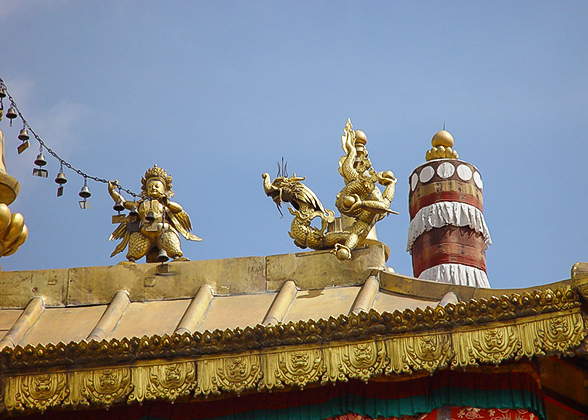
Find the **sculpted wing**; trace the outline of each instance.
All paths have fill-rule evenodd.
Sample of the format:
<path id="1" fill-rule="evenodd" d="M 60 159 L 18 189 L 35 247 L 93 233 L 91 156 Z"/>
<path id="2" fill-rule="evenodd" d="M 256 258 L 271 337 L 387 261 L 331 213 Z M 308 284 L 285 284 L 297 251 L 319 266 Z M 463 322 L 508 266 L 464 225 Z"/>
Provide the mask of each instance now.
<path id="1" fill-rule="evenodd" d="M 127 230 L 127 219 L 125 219 L 112 233 L 109 238 L 109 242 L 110 241 L 123 238 L 123 240 L 118 244 L 113 252 L 110 256 L 111 257 L 123 251 L 127 246 L 130 238 L 130 234 Z"/>
<path id="2" fill-rule="evenodd" d="M 126 232 L 127 232 L 127 220 L 125 219 L 124 221 L 120 223 L 118 227 L 113 231 L 109 238 L 109 241 L 119 239 L 124 237 Z"/>
<path id="3" fill-rule="evenodd" d="M 121 252 L 126 248 L 129 242 L 130 237 L 130 233 L 126 232 L 123 238 L 123 242 L 122 240 L 117 246 L 113 252 L 110 256 L 111 257 L 112 257 Z"/>
<path id="4" fill-rule="evenodd" d="M 170 222 L 175 229 L 183 236 L 188 240 L 197 241 L 202 241 L 202 239 L 195 235 L 189 232 L 192 230 L 192 225 L 188 213 L 183 210 L 178 213 L 173 213 L 169 212 L 168 215 Z"/>
<path id="5" fill-rule="evenodd" d="M 312 190 L 302 183 L 298 182 L 296 187 L 292 189 L 295 196 L 298 200 L 303 201 L 311 205 L 315 209 L 325 214 L 325 210 L 322 204 L 316 195 Z"/>

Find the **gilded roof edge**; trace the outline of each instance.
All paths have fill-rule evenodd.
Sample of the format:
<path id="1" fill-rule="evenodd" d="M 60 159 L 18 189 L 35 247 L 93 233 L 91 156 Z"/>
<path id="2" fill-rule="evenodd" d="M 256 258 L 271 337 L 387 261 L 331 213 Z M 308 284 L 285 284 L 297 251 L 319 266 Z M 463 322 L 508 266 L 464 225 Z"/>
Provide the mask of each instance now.
<path id="1" fill-rule="evenodd" d="M 551 354 L 565 355 L 586 337 L 586 321 L 579 307 L 569 310 L 546 313 L 490 325 L 474 325 L 457 328 L 388 336 L 381 336 L 374 330 L 371 338 L 357 341 L 325 343 L 318 342 L 260 351 L 245 350 L 228 354 L 201 354 L 199 358 L 178 357 L 174 360 L 128 361 L 122 365 L 105 368 L 78 368 L 44 369 L 42 374 L 34 371 L 27 374 L 3 375 L 2 386 L 3 404 L 0 408 L 4 413 L 43 411 L 49 408 L 72 409 L 89 406 L 102 407 L 148 400 L 189 401 L 203 397 L 278 390 L 288 387 L 302 388 L 352 379 L 367 381 L 379 375 L 408 375 L 418 372 L 432 373 L 438 369 L 476 367 L 481 363 L 496 365 L 508 360 Z M 148 352 L 156 339 L 159 345 L 171 349 L 175 341 L 173 337 L 158 338 L 140 340 L 139 347 Z M 357 318 L 370 319 L 374 315 L 362 313 L 359 317 L 349 317 L 349 325 Z M 95 344 L 106 353 L 110 352 L 108 342 Z M 181 343 L 188 336 L 176 337 Z M 167 358 L 173 355 L 160 355 Z"/>
<path id="2" fill-rule="evenodd" d="M 282 324 L 199 332 L 126 339 L 97 340 L 20 347 L 5 347 L 0 353 L 0 367 L 2 371 L 25 371 L 31 369 L 64 366 L 109 366 L 139 360 L 193 356 L 244 351 L 256 349 L 267 350 L 279 346 L 354 341 L 380 336 L 393 336 L 401 334 L 444 329 L 458 329 L 470 326 L 482 328 L 516 319 L 522 322 L 524 318 L 549 313 L 579 309 L 582 303 L 581 296 L 571 284 L 552 289 L 538 290 L 496 297 L 476 299 L 431 308 L 378 313 L 374 310 L 324 319 L 294 322 Z"/>

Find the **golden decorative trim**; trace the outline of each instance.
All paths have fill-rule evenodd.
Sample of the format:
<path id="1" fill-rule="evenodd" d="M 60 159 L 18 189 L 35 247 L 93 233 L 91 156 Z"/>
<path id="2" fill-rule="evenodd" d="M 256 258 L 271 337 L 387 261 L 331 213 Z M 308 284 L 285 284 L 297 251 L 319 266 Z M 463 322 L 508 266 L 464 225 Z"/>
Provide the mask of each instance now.
<path id="1" fill-rule="evenodd" d="M 445 179 L 437 181 L 428 184 L 422 185 L 418 188 L 418 197 L 414 197 L 413 199 L 427 196 L 434 193 L 440 193 L 450 191 L 458 191 L 463 194 L 473 196 L 477 198 L 481 204 L 483 201 L 483 197 L 479 188 L 474 184 L 454 179 Z"/>
<path id="2" fill-rule="evenodd" d="M 380 341 L 373 342 L 361 343 L 329 348 L 325 355 L 327 370 L 322 379 L 322 383 L 340 381 L 346 381 L 349 379 L 358 379 L 367 382 L 370 377 L 382 374 L 388 361 L 386 354 L 384 342 Z"/>
<path id="3" fill-rule="evenodd" d="M 66 373 L 57 373 L 51 374 L 47 373 L 38 375 L 22 376 L 11 377 L 6 379 L 4 391 L 4 404 L 11 409 L 22 411 L 28 409 L 32 409 L 43 412 L 50 407 L 60 405 L 70 391 L 66 385 Z"/>
<path id="4" fill-rule="evenodd" d="M 453 351 L 451 347 L 451 336 L 447 333 L 428 333 L 420 335 L 390 339 L 385 341 L 387 351 L 390 362 L 385 371 L 386 374 L 399 374 L 410 373 L 421 370 L 425 370 L 432 372 L 438 369 L 446 367 L 453 356 Z"/>
<path id="5" fill-rule="evenodd" d="M 308 384 L 318 382 L 321 376 L 326 369 L 324 361 L 323 352 L 321 349 L 302 349 L 293 351 L 285 351 L 277 353 L 271 353 L 262 358 L 262 365 L 264 374 L 260 388 L 272 389 L 287 386 L 296 386 L 302 389 Z"/>
<path id="6" fill-rule="evenodd" d="M 100 405 L 109 406 L 117 402 L 122 401 L 126 398 L 133 388 L 130 382 L 130 368 L 107 368 L 105 369 L 93 370 L 83 376 L 83 385 L 81 389 L 81 393 L 89 402 Z"/>
<path id="7" fill-rule="evenodd" d="M 193 362 L 184 362 L 180 363 L 164 364 L 152 366 L 141 366 L 132 370 L 133 391 L 128 399 L 129 403 L 136 401 L 141 403 L 144 399 L 149 400 L 163 400 L 174 401 L 179 397 L 189 395 L 196 385 L 196 380 L 195 366 Z"/>
<path id="8" fill-rule="evenodd" d="M 585 328 L 582 315 L 578 313 L 572 314 L 566 317 L 555 317 L 540 321 L 535 324 L 529 325 L 530 329 L 536 326 L 536 331 L 537 335 L 542 342 L 541 348 L 549 352 L 565 352 L 569 349 L 578 346 L 586 335 Z"/>
<path id="9" fill-rule="evenodd" d="M 570 285 L 553 290 L 549 289 L 478 300 L 472 300 L 430 308 L 379 313 L 373 310 L 318 321 L 312 320 L 293 323 L 230 329 L 222 331 L 189 333 L 117 340 L 51 344 L 46 345 L 6 347 L 0 351 L 0 368 L 4 371 L 22 372 L 29 369 L 72 365 L 92 367 L 143 360 L 166 359 L 243 351 L 254 349 L 272 349 L 281 346 L 291 345 L 339 342 L 352 338 L 356 340 L 368 340 L 376 334 L 392 336 L 399 334 L 416 334 L 422 331 L 440 330 L 446 328 L 468 326 L 479 329 L 492 322 L 505 323 L 515 319 L 524 324 L 529 317 L 577 309 L 581 304 L 581 296 Z M 524 334 L 518 338 L 524 343 L 527 339 Z"/>
<path id="10" fill-rule="evenodd" d="M 461 332 L 453 334 L 453 343 L 456 355 L 452 362 L 452 367 L 462 367 L 476 365 L 480 362 L 485 363 L 499 364 L 502 361 L 512 358 L 521 344 L 517 337 L 513 326 L 507 326 L 467 332 Z"/>
<path id="11" fill-rule="evenodd" d="M 438 147 L 433 147 L 426 152 L 425 158 L 427 162 L 436 159 L 459 159 L 458 153 L 450 147 L 440 146 Z"/>
<path id="12" fill-rule="evenodd" d="M 477 325 L 383 336 L 372 333 L 379 338 L 344 344 L 317 343 L 270 349 L 227 356 L 203 355 L 196 360 L 178 359 L 172 361 L 164 359 L 137 362 L 132 366 L 119 366 L 110 368 L 60 371 L 47 369 L 46 374 L 18 375 L 2 374 L 2 392 L 5 411 L 44 410 L 56 406 L 72 409 L 79 405 L 91 405 L 108 406 L 119 403 L 141 402 L 145 400 L 174 400 L 247 391 L 279 389 L 288 386 L 304 387 L 314 384 L 357 379 L 367 381 L 378 375 L 392 375 L 425 372 L 432 373 L 441 368 L 472 368 L 482 364 L 499 365 L 505 361 L 548 354 L 565 355 L 578 346 L 588 333 L 583 314 L 579 308 L 569 310 L 484 325 Z M 426 315 L 416 311 L 415 317 Z M 140 341 L 142 347 L 148 341 Z"/>
<path id="13" fill-rule="evenodd" d="M 201 359 L 197 361 L 198 369 L 198 386 L 195 393 L 207 395 L 214 394 L 220 394 L 221 391 L 227 391 L 239 394 L 244 390 L 255 388 L 262 376 L 259 358 L 257 355 L 243 355 L 239 356 L 210 359 Z"/>

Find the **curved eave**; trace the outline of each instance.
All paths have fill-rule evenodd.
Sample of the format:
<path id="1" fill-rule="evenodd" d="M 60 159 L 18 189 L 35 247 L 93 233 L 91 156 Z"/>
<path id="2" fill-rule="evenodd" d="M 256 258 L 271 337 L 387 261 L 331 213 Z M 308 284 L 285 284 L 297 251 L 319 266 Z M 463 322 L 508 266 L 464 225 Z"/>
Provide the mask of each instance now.
<path id="1" fill-rule="evenodd" d="M 270 351 L 279 346 L 312 345 L 322 345 L 378 338 L 437 331 L 483 330 L 533 321 L 541 315 L 554 316 L 574 314 L 581 314 L 581 296 L 572 286 L 563 284 L 559 287 L 481 298 L 439 306 L 380 313 L 374 310 L 324 319 L 282 323 L 275 325 L 258 325 L 250 327 L 178 334 L 131 337 L 63 343 L 5 347 L 0 354 L 0 365 L 3 371 L 20 371 L 38 367 L 79 366 L 106 366 L 138 360 L 222 354 L 253 350 Z"/>

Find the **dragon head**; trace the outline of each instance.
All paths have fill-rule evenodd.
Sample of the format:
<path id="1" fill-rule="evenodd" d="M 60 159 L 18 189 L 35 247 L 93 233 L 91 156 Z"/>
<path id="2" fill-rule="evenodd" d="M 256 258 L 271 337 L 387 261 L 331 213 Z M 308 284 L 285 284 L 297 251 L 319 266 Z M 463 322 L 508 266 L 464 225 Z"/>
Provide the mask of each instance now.
<path id="1" fill-rule="evenodd" d="M 294 174 L 293 176 L 289 177 L 280 176 L 275 178 L 273 182 L 270 181 L 270 175 L 267 173 L 263 173 L 262 177 L 264 181 L 264 190 L 267 196 L 271 197 L 277 207 L 280 214 L 282 214 L 281 205 L 284 202 L 290 203 L 297 211 L 299 208 L 299 204 L 296 196 L 297 188 L 300 184 L 300 181 L 304 181 L 305 177 L 298 177 Z"/>

